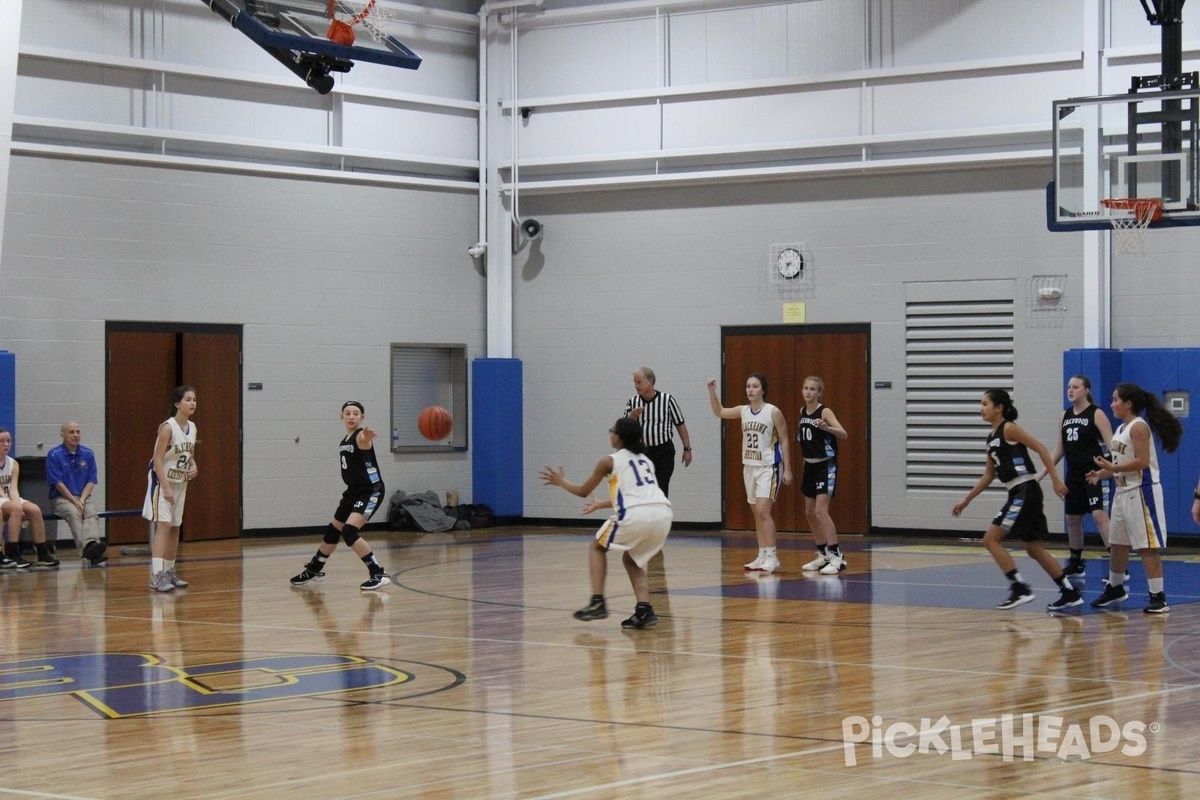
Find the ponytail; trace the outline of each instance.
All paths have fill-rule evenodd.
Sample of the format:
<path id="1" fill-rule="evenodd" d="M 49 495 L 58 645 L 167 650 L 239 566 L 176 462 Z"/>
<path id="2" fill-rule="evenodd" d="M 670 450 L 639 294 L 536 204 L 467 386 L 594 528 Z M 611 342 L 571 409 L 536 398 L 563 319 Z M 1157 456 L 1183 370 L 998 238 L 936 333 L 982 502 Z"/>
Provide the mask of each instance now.
<path id="1" fill-rule="evenodd" d="M 1114 391 L 1120 399 L 1129 403 L 1134 411 L 1144 418 L 1151 429 L 1159 438 L 1166 453 L 1174 453 L 1178 448 L 1183 432 L 1181 423 L 1159 400 L 1157 396 L 1132 383 L 1119 383 Z"/>
<path id="2" fill-rule="evenodd" d="M 643 428 L 639 421 L 626 417 L 622 417 L 616 421 L 611 432 L 617 436 L 623 448 L 639 455 L 644 451 L 643 438 Z"/>
<path id="3" fill-rule="evenodd" d="M 984 394 L 991 402 L 994 405 L 1002 406 L 1004 410 L 1002 415 L 1004 420 L 1011 422 L 1015 422 L 1018 417 L 1018 410 L 1013 404 L 1011 396 L 1006 390 L 1000 389 L 988 389 Z"/>
<path id="4" fill-rule="evenodd" d="M 1080 374 L 1072 375 L 1072 380 L 1079 380 L 1087 392 L 1087 400 L 1089 404 L 1095 404 L 1091 389 L 1093 388 L 1089 378 L 1087 376 Z"/>

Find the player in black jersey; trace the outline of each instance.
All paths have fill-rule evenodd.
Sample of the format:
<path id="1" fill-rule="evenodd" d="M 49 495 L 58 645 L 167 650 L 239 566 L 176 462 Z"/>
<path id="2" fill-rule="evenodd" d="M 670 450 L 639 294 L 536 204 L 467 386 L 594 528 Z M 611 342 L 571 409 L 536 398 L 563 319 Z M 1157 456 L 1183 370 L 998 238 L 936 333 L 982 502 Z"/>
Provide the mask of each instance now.
<path id="1" fill-rule="evenodd" d="M 1038 562 L 1060 589 L 1060 598 L 1048 605 L 1048 610 L 1057 611 L 1081 605 L 1083 601 L 1079 592 L 1072 586 L 1063 570 L 1042 544 L 1041 537 L 1048 533 L 1041 489 L 1036 479 L 1029 455 L 1030 448 L 1036 452 L 1053 480 L 1056 493 L 1061 497 L 1067 494 L 1066 485 L 1054 469 L 1049 451 L 1033 436 L 1014 423 L 1019 414 L 1006 390 L 990 388 L 981 399 L 981 418 L 993 427 L 987 439 L 988 454 L 984 474 L 962 500 L 953 507 L 952 515 L 958 517 L 969 503 L 997 478 L 1007 485 L 1008 499 L 984 535 L 983 543 L 1010 582 L 1010 596 L 996 608 L 1010 609 L 1032 601 L 1035 596 L 1020 574 L 1002 540 L 1012 531 L 1024 540 L 1027 554 Z"/>
<path id="2" fill-rule="evenodd" d="M 346 488 L 332 521 L 328 526 L 319 549 L 301 573 L 291 579 L 292 586 L 300 586 L 323 579 L 325 562 L 334 553 L 340 537 L 368 567 L 370 578 L 359 586 L 364 592 L 379 589 L 390 584 L 390 579 L 383 567 L 378 563 L 368 542 L 358 533 L 379 507 L 384 496 L 385 488 L 376 463 L 373 445 L 376 433 L 373 429 L 360 427 L 365 411 L 361 403 L 351 400 L 343 405 L 341 415 L 347 434 L 340 443 L 339 450 L 342 478 Z"/>
<path id="3" fill-rule="evenodd" d="M 822 574 L 836 575 L 848 567 L 838 544 L 836 527 L 829 513 L 829 506 L 835 492 L 837 469 L 837 441 L 848 436 L 831 409 L 822 404 L 821 400 L 825 386 L 822 379 L 816 376 L 807 376 L 802 385 L 803 404 L 797 430 L 797 437 L 800 442 L 803 461 L 803 469 L 800 487 L 804 500 L 804 511 L 818 551 L 816 559 L 803 565 L 804 571 L 818 571 Z"/>
<path id="4" fill-rule="evenodd" d="M 1066 395 L 1072 406 L 1064 411 L 1060 419 L 1060 440 L 1053 453 L 1053 460 L 1056 465 L 1065 457 L 1067 465 L 1065 481 L 1068 491 L 1065 500 L 1066 523 L 1070 556 L 1063 568 L 1068 575 L 1083 575 L 1086 568 L 1083 554 L 1085 541 L 1083 523 L 1085 515 L 1091 514 L 1106 549 L 1109 544 L 1109 518 L 1107 507 L 1111 492 L 1109 480 L 1094 484 L 1087 481 L 1087 473 L 1095 469 L 1094 457 L 1108 458 L 1112 427 L 1107 415 L 1093 403 L 1090 380 L 1084 375 L 1075 375 L 1068 381 Z M 1043 470 L 1037 476 L 1039 480 L 1045 475 Z"/>

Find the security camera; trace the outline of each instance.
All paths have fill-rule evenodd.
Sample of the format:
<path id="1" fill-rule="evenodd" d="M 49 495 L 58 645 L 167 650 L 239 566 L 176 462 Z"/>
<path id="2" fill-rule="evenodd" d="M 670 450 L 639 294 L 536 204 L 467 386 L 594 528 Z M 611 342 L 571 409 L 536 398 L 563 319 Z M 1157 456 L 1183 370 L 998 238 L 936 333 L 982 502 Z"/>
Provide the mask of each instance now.
<path id="1" fill-rule="evenodd" d="M 468 248 L 467 253 L 473 258 L 478 258 L 484 255 L 487 250 L 487 244 L 484 242 L 478 242 Z"/>
<path id="2" fill-rule="evenodd" d="M 531 115 L 533 111 L 533 107 L 520 107 L 520 115 L 523 120 L 528 120 Z"/>

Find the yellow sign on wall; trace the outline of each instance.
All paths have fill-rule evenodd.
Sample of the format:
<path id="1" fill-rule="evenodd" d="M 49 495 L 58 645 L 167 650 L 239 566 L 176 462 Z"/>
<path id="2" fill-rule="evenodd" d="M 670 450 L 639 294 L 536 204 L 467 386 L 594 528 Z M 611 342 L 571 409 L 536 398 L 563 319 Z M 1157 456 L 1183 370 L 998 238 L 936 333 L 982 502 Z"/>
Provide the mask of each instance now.
<path id="1" fill-rule="evenodd" d="M 805 302 L 799 301 L 797 302 L 788 302 L 783 304 L 783 323 L 787 324 L 792 323 L 805 323 L 806 309 Z"/>

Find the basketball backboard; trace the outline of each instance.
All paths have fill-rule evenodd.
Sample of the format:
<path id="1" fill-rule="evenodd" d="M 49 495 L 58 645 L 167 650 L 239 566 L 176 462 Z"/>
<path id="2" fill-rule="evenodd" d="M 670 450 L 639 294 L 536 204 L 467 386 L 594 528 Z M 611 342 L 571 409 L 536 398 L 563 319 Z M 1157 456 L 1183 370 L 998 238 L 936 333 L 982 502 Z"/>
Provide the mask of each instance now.
<path id="1" fill-rule="evenodd" d="M 1047 191 L 1047 223 L 1052 231 L 1099 229 L 1112 227 L 1102 200 L 1113 198 L 1157 198 L 1162 200 L 1162 218 L 1150 227 L 1200 225 L 1200 183 L 1197 179 L 1200 106 L 1200 89 L 1191 88 L 1172 91 L 1151 91 L 1060 100 L 1053 103 L 1053 158 L 1054 178 Z"/>
<path id="2" fill-rule="evenodd" d="M 347 72 L 358 60 L 409 69 L 418 69 L 422 59 L 396 38 L 389 29 L 394 15 L 376 0 L 272 0 L 200 0 L 321 93 L 326 93 L 333 87 L 329 72 Z M 353 43 L 333 41 L 328 37 L 333 19 L 340 20 L 353 36 Z"/>

